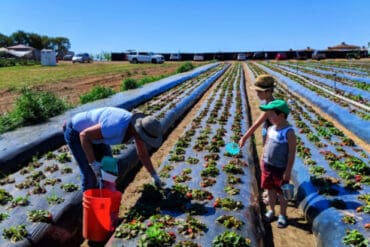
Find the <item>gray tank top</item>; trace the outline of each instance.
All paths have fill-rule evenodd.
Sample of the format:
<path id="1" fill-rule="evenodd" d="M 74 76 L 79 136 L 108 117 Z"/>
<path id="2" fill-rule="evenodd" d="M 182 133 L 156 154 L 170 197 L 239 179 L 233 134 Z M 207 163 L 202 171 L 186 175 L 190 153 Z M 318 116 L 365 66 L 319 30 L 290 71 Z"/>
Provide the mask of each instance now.
<path id="1" fill-rule="evenodd" d="M 268 129 L 267 134 L 268 138 L 264 150 L 263 159 L 264 163 L 272 166 L 281 168 L 285 168 L 287 164 L 289 148 L 288 149 L 287 132 L 291 130 L 294 131 L 292 126 L 288 126 L 282 129 L 276 130 L 276 126 L 272 126 Z"/>

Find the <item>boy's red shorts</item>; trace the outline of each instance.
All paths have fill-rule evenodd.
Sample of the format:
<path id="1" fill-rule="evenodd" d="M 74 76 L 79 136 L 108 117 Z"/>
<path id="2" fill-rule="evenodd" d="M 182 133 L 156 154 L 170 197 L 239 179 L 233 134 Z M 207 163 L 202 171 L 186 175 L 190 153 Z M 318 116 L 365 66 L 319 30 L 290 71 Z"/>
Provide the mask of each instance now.
<path id="1" fill-rule="evenodd" d="M 280 188 L 283 183 L 283 176 L 285 169 L 286 168 L 281 169 L 281 168 L 274 167 L 270 165 L 264 164 L 263 167 L 262 172 L 261 183 L 261 187 L 264 189 L 275 189 L 278 193 L 282 193 L 281 188 Z"/>

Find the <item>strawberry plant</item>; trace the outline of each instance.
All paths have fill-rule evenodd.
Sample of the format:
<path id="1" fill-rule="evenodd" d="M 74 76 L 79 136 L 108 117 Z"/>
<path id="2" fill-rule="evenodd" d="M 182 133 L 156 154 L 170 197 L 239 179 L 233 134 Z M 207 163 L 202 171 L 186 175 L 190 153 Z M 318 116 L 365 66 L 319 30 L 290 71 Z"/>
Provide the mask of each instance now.
<path id="1" fill-rule="evenodd" d="M 244 174 L 244 172 L 242 168 L 233 164 L 227 163 L 229 164 L 224 165 L 221 169 L 227 173 L 236 174 Z"/>
<path id="2" fill-rule="evenodd" d="M 163 229 L 163 225 L 161 224 L 153 224 L 152 226 L 148 227 L 143 236 L 141 236 L 138 242 L 138 247 L 155 246 L 163 246 L 170 245 L 174 242 L 175 238 L 175 235 L 167 232 Z"/>
<path id="3" fill-rule="evenodd" d="M 3 205 L 7 204 L 7 203 L 13 199 L 13 196 L 11 195 L 5 190 L 1 188 L 0 189 L 0 204 Z"/>
<path id="4" fill-rule="evenodd" d="M 45 178 L 44 185 L 44 186 L 48 185 L 52 185 L 52 186 L 56 184 L 56 183 L 60 183 L 61 181 L 61 179 L 59 178 L 47 178 L 46 180 Z"/>
<path id="5" fill-rule="evenodd" d="M 134 238 L 139 234 L 140 234 L 144 233 L 146 229 L 145 225 L 141 222 L 137 222 L 133 221 L 128 223 L 122 224 L 116 228 L 114 235 L 117 238 L 129 239 Z"/>
<path id="6" fill-rule="evenodd" d="M 356 229 L 351 231 L 348 230 L 345 237 L 343 237 L 342 241 L 344 244 L 359 247 L 367 247 L 369 243 L 367 239 L 357 230 Z"/>
<path id="7" fill-rule="evenodd" d="M 189 238 L 195 238 L 197 234 L 204 234 L 204 232 L 208 229 L 206 225 L 192 216 L 188 216 L 185 221 L 177 221 L 178 229 L 179 233 L 180 233 Z"/>
<path id="8" fill-rule="evenodd" d="M 56 160 L 60 162 L 60 163 L 64 163 L 71 162 L 71 157 L 67 154 L 69 153 L 61 153 L 60 155 L 56 157 Z"/>
<path id="9" fill-rule="evenodd" d="M 25 206 L 29 205 L 29 201 L 27 196 L 25 197 L 19 196 L 15 198 L 14 198 L 11 203 L 11 207 L 21 206 Z"/>
<path id="10" fill-rule="evenodd" d="M 241 183 L 241 178 L 239 177 L 237 177 L 233 175 L 228 175 L 227 178 L 227 180 L 226 180 L 229 185 L 237 184 Z"/>
<path id="11" fill-rule="evenodd" d="M 236 195 L 240 193 L 240 189 L 238 188 L 232 187 L 234 186 L 228 185 L 230 186 L 226 186 L 224 189 L 227 194 L 232 195 Z"/>
<path id="12" fill-rule="evenodd" d="M 223 225 L 227 228 L 231 228 L 240 229 L 244 223 L 243 221 L 239 220 L 233 216 L 221 215 L 216 219 L 216 223 L 217 222 Z"/>
<path id="13" fill-rule="evenodd" d="M 200 185 L 203 189 L 203 187 L 208 187 L 213 186 L 216 182 L 217 181 L 213 178 L 207 177 L 203 177 L 201 183 L 200 181 Z"/>
<path id="14" fill-rule="evenodd" d="M 193 189 L 195 190 L 192 190 L 192 197 L 193 199 L 201 201 L 206 200 L 211 200 L 213 199 L 213 195 L 209 191 L 197 189 Z"/>
<path id="15" fill-rule="evenodd" d="M 64 200 L 64 199 L 60 197 L 59 198 L 56 194 L 52 194 L 54 195 L 48 196 L 46 198 L 47 200 L 49 205 L 54 205 L 59 204 L 65 201 Z"/>
<path id="16" fill-rule="evenodd" d="M 27 212 L 27 220 L 33 222 L 46 222 L 48 223 L 52 221 L 52 216 L 50 212 L 46 210 L 32 210 Z"/>
<path id="17" fill-rule="evenodd" d="M 187 163 L 192 164 L 197 164 L 199 161 L 200 160 L 194 157 L 188 157 L 186 160 Z"/>
<path id="18" fill-rule="evenodd" d="M 64 166 L 66 167 L 62 167 L 61 172 L 61 174 L 69 174 L 73 172 L 73 169 L 70 167 Z"/>
<path id="19" fill-rule="evenodd" d="M 220 207 L 225 210 L 239 210 L 243 208 L 244 208 L 244 206 L 241 201 L 236 201 L 230 198 L 216 198 L 216 199 L 214 203 L 214 207 Z"/>
<path id="20" fill-rule="evenodd" d="M 249 239 L 245 238 L 234 232 L 227 231 L 215 237 L 213 241 L 212 242 L 212 246 L 215 247 L 226 247 L 224 246 L 231 247 L 249 247 L 251 243 L 251 242 Z"/>
<path id="21" fill-rule="evenodd" d="M 70 183 L 65 183 L 67 184 L 63 184 L 60 186 L 62 190 L 63 189 L 66 192 L 72 192 L 78 190 L 79 187 L 77 185 Z"/>
<path id="22" fill-rule="evenodd" d="M 57 164 L 52 164 L 54 165 L 46 166 L 44 169 L 45 172 L 49 172 L 51 173 L 55 172 L 59 170 L 59 168 Z"/>
<path id="23" fill-rule="evenodd" d="M 9 216 L 9 214 L 7 213 L 0 213 L 0 223 L 4 220 L 8 218 Z"/>
<path id="24" fill-rule="evenodd" d="M 203 170 L 202 170 L 200 175 L 203 177 L 214 177 L 218 176 L 220 172 L 219 173 L 219 169 L 215 166 L 209 166 L 207 167 Z"/>
<path id="25" fill-rule="evenodd" d="M 342 218 L 342 222 L 346 223 L 347 224 L 355 224 L 356 222 L 356 220 L 353 216 L 349 215 L 344 215 Z"/>
<path id="26" fill-rule="evenodd" d="M 25 225 L 21 224 L 23 225 L 13 226 L 8 228 L 4 228 L 2 235 L 3 235 L 4 239 L 7 239 L 14 243 L 18 241 L 23 240 L 28 235 L 28 231 L 26 229 Z"/>
<path id="27" fill-rule="evenodd" d="M 1 179 L 0 181 L 0 185 L 10 184 L 15 183 L 15 178 L 12 176 L 6 176 L 6 177 Z"/>

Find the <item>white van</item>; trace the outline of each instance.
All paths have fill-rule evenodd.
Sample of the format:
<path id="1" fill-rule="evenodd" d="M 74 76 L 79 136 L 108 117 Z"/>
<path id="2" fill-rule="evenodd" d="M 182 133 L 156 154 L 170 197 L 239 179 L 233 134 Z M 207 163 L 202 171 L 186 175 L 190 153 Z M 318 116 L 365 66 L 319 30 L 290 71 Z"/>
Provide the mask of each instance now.
<path id="1" fill-rule="evenodd" d="M 246 60 L 246 54 L 244 53 L 241 53 L 237 54 L 237 59 L 238 61 L 242 61 Z"/>
<path id="2" fill-rule="evenodd" d="M 179 53 L 172 53 L 174 54 L 170 54 L 170 56 L 169 60 L 172 61 L 181 61 L 181 54 Z"/>
<path id="3" fill-rule="evenodd" d="M 193 60 L 196 61 L 204 61 L 204 56 L 201 54 L 194 54 Z"/>

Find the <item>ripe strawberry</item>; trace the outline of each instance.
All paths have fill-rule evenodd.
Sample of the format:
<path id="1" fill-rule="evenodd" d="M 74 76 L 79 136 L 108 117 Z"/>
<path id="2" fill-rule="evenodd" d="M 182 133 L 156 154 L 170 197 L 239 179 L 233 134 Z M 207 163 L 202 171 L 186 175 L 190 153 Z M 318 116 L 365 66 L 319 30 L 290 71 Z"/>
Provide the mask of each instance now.
<path id="1" fill-rule="evenodd" d="M 46 217 L 46 221 L 48 222 L 52 222 L 52 214 L 48 214 Z"/>
<path id="2" fill-rule="evenodd" d="M 360 174 L 356 174 L 358 175 L 355 175 L 355 178 L 356 182 L 360 182 L 362 177 Z"/>
<path id="3" fill-rule="evenodd" d="M 191 192 L 188 192 L 187 191 L 186 196 L 188 199 L 192 199 L 193 197 Z"/>
<path id="4" fill-rule="evenodd" d="M 213 195 L 208 195 L 207 198 L 208 200 L 212 200 L 213 199 Z"/>
<path id="5" fill-rule="evenodd" d="M 174 239 L 175 237 L 176 239 L 176 236 L 174 232 L 172 231 L 171 231 L 167 233 L 171 236 L 170 237 Z"/>
<path id="6" fill-rule="evenodd" d="M 356 208 L 356 212 L 362 212 L 363 210 L 363 206 L 360 206 Z"/>

